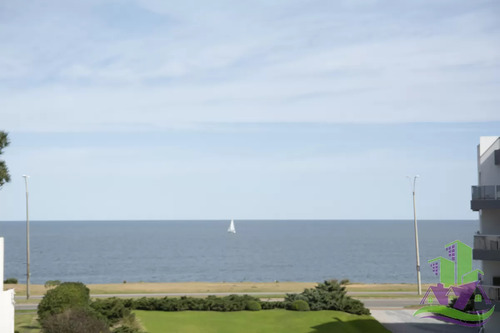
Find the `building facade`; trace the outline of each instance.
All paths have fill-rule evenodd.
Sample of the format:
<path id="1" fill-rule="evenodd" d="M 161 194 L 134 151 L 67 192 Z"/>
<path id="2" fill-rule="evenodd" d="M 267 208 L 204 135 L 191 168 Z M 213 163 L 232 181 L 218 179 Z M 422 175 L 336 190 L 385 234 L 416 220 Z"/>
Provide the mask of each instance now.
<path id="1" fill-rule="evenodd" d="M 478 182 L 477 186 L 472 186 L 471 210 L 479 212 L 479 232 L 474 237 L 473 260 L 481 260 L 483 273 L 482 282 L 483 288 L 488 296 L 493 302 L 495 306 L 495 312 L 488 322 L 485 327 L 486 332 L 500 332 L 500 137 L 481 137 L 477 152 L 478 174 Z"/>
<path id="2" fill-rule="evenodd" d="M 14 333 L 14 321 L 15 315 L 14 300 L 14 290 L 12 289 L 4 291 L 4 284 L 3 286 L 4 276 L 3 272 L 4 270 L 4 239 L 0 237 L 0 332 L 4 333 Z"/>

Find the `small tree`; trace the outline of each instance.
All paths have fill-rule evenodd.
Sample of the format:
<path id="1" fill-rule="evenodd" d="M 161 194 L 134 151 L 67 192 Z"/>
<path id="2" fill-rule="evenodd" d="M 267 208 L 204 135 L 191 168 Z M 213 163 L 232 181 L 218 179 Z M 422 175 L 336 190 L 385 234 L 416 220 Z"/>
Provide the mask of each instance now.
<path id="1" fill-rule="evenodd" d="M 318 284 L 315 288 L 305 289 L 301 294 L 287 294 L 284 301 L 290 304 L 297 300 L 302 300 L 307 303 L 312 311 L 325 310 L 337 310 L 359 315 L 370 314 L 369 310 L 365 308 L 363 303 L 361 301 L 354 299 L 347 295 L 346 287 L 345 286 L 348 282 L 348 280 L 342 280 L 340 283 L 336 280 L 329 280 Z"/>
<path id="2" fill-rule="evenodd" d="M 64 282 L 55 288 L 47 291 L 47 293 L 39 304 L 37 314 L 38 312 L 38 317 L 43 327 L 43 321 L 50 316 L 62 313 L 71 308 L 76 308 L 85 309 L 90 308 L 90 293 L 88 288 L 83 283 L 77 282 Z"/>
<path id="3" fill-rule="evenodd" d="M 0 160 L 0 189 L 5 183 L 10 182 L 10 175 L 6 164 L 4 160 Z M 3 149 L 9 145 L 10 144 L 7 133 L 3 131 L 0 131 L 0 155 L 4 154 L 3 153 Z"/>

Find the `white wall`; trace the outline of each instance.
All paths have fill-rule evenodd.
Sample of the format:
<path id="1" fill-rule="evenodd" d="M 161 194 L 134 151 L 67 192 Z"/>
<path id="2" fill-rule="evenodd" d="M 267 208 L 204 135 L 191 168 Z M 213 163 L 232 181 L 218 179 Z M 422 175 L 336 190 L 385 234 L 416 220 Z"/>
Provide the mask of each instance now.
<path id="1" fill-rule="evenodd" d="M 14 320 L 15 316 L 14 297 L 14 291 L 13 289 L 5 291 L 3 289 L 4 273 L 4 239 L 0 237 L 0 296 L 0 333 L 14 333 Z"/>
<path id="2" fill-rule="evenodd" d="M 0 291 L 0 332 L 5 333 L 14 333 L 15 312 L 14 301 L 14 291 L 15 290 L 11 289 L 6 291 Z"/>
<path id="3" fill-rule="evenodd" d="M 480 217 L 480 230 L 481 234 L 490 235 L 500 235 L 500 210 L 482 210 Z"/>
<path id="4" fill-rule="evenodd" d="M 492 140 L 491 137 L 481 137 L 481 143 L 479 147 L 479 164 L 478 166 L 480 174 L 480 183 L 477 185 L 500 185 L 500 166 L 494 164 L 494 151 L 500 148 L 500 137 L 496 137 L 496 140 Z M 491 139 L 486 141 L 485 138 Z"/>

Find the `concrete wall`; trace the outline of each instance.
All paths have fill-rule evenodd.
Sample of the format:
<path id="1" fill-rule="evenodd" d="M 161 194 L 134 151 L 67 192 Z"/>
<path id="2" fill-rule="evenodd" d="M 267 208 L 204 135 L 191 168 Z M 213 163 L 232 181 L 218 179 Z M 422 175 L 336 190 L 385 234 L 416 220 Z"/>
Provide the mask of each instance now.
<path id="1" fill-rule="evenodd" d="M 4 273 L 4 239 L 0 237 L 0 301 L 0 333 L 14 333 L 14 320 L 15 316 L 14 297 L 14 291 L 13 289 L 5 291 L 3 289 Z"/>
<path id="2" fill-rule="evenodd" d="M 480 233 L 487 235 L 500 235 L 500 210 L 482 210 L 480 214 Z"/>
<path id="3" fill-rule="evenodd" d="M 479 152 L 478 169 L 480 175 L 478 185 L 500 185 L 500 165 L 494 165 L 494 151 L 500 148 L 500 137 L 481 137 L 481 143 L 478 148 Z"/>
<path id="4" fill-rule="evenodd" d="M 0 291 L 0 332 L 5 333 L 14 333 L 15 312 L 14 301 L 14 291 L 15 290 L 11 289 L 6 291 Z"/>
<path id="5" fill-rule="evenodd" d="M 500 148 L 500 137 L 481 137 L 477 152 L 478 158 L 478 185 L 482 186 L 487 185 L 500 185 L 500 166 L 494 164 L 494 151 Z M 494 209 L 484 209 L 479 212 L 480 222 L 480 234 L 500 235 L 500 210 Z M 492 285 L 492 279 L 496 276 L 500 276 L 500 261 L 492 261 L 482 260 L 482 269 L 485 274 L 483 278 L 483 285 Z M 496 310 L 485 327 L 485 332 L 499 332 L 500 322 L 500 312 Z M 496 306 L 500 305 L 496 302 Z"/>

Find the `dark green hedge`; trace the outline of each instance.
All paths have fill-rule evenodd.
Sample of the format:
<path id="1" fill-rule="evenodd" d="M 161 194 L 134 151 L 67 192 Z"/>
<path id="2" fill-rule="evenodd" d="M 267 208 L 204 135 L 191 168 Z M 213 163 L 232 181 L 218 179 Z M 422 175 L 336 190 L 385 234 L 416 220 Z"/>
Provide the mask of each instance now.
<path id="1" fill-rule="evenodd" d="M 309 304 L 310 310 L 314 311 L 321 310 L 332 310 L 341 311 L 353 314 L 364 315 L 369 315 L 370 313 L 368 309 L 366 309 L 361 301 L 354 299 L 347 295 L 346 287 L 345 286 L 348 282 L 348 280 L 344 280 L 339 283 L 337 280 L 331 280 L 318 284 L 315 288 L 305 289 L 301 294 L 287 294 L 284 301 L 290 304 L 297 300 L 303 300 Z"/>
<path id="2" fill-rule="evenodd" d="M 132 300 L 130 303 L 132 309 L 143 310 L 166 311 L 185 311 L 189 310 L 194 311 L 219 311 L 223 312 L 236 311 L 241 311 L 246 310 L 248 302 L 252 301 L 260 303 L 259 299 L 246 295 L 242 296 L 234 295 L 229 295 L 231 296 L 221 297 L 209 296 L 205 298 L 182 297 L 180 298 L 170 298 L 166 297 L 162 298 L 148 298 L 144 297 L 136 300 Z"/>
<path id="3" fill-rule="evenodd" d="M 279 301 L 267 302 L 261 301 L 257 298 L 246 295 L 231 295 L 224 297 L 209 296 L 205 298 L 195 298 L 191 297 L 171 298 L 167 297 L 159 298 L 146 297 L 135 299 L 126 299 L 116 298 L 100 299 L 92 302 L 91 307 L 107 319 L 110 323 L 114 323 L 120 319 L 127 316 L 131 310 L 164 311 L 219 311 L 224 312 L 249 310 L 248 311 L 279 309 L 286 309 L 290 306 L 288 303 Z"/>
<path id="4" fill-rule="evenodd" d="M 205 298 L 182 297 L 178 298 L 155 298 L 145 297 L 137 299 L 108 299 L 96 301 L 92 307 L 107 318 L 111 322 L 126 315 L 125 309 L 130 309 L 157 311 L 217 311 L 224 312 L 249 310 L 254 311 L 258 310 L 285 309 L 299 311 L 335 310 L 359 315 L 371 313 L 365 308 L 362 302 L 347 296 L 345 287 L 347 281 L 330 280 L 319 284 L 315 288 L 305 289 L 301 294 L 287 294 L 284 302 L 265 302 L 249 295 L 232 295 L 224 297 L 209 296 Z"/>

